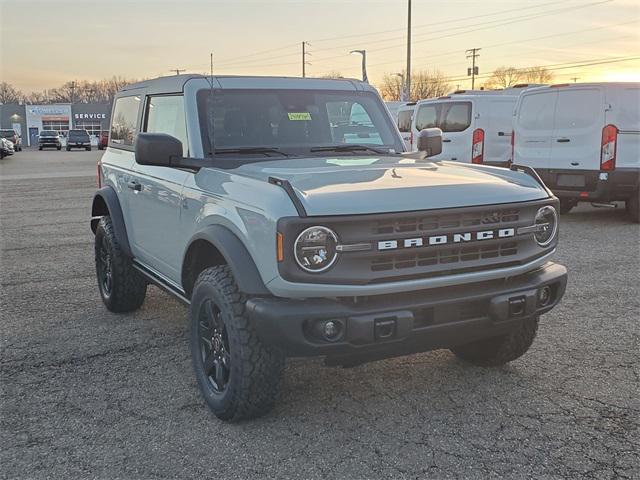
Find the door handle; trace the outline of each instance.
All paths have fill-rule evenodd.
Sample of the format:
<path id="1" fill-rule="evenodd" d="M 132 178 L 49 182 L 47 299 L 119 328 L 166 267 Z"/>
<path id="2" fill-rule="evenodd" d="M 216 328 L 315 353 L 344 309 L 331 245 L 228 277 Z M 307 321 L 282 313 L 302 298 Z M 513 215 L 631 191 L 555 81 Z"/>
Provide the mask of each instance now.
<path id="1" fill-rule="evenodd" d="M 566 143 L 570 142 L 570 139 L 566 138 L 560 138 L 556 140 L 559 143 Z"/>
<path id="2" fill-rule="evenodd" d="M 132 190 L 137 191 L 141 191 L 142 189 L 142 185 L 139 183 L 135 181 L 131 181 L 127 182 L 127 187 Z"/>
<path id="3" fill-rule="evenodd" d="M 450 143 L 451 141 L 451 139 L 443 139 L 442 142 L 445 143 Z"/>

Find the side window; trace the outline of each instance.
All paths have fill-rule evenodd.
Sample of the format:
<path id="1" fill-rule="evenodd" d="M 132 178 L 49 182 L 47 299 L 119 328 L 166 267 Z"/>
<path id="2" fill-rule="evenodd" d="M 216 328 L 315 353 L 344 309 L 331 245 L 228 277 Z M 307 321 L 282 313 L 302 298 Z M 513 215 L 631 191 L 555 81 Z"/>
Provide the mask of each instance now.
<path id="1" fill-rule="evenodd" d="M 453 103 L 445 106 L 446 111 L 443 116 L 440 127 L 445 132 L 460 132 L 465 130 L 470 126 L 471 120 L 471 103 L 467 102 L 462 103 Z"/>
<path id="2" fill-rule="evenodd" d="M 151 133 L 162 133 L 170 135 L 176 138 L 182 142 L 184 156 L 188 156 L 188 146 L 183 97 L 182 95 L 172 95 L 168 96 L 156 96 L 148 97 L 144 131 Z"/>
<path id="3" fill-rule="evenodd" d="M 589 127 L 598 121 L 602 122 L 604 116 L 603 113 L 604 108 L 600 93 L 597 89 L 570 89 L 558 92 L 558 97 L 556 109 L 555 128 L 560 129 L 572 129 Z"/>
<path id="4" fill-rule="evenodd" d="M 438 106 L 433 104 L 431 105 L 424 105 L 420 106 L 417 113 L 416 122 L 416 127 L 418 131 L 420 131 L 426 128 L 432 128 L 437 126 Z"/>
<path id="5" fill-rule="evenodd" d="M 399 111 L 397 122 L 398 128 L 400 132 L 409 132 L 411 128 L 412 117 L 413 112 L 414 111 L 410 110 Z"/>
<path id="6" fill-rule="evenodd" d="M 553 118 L 555 107 L 557 92 L 527 95 L 523 97 L 519 110 L 518 121 L 522 128 L 533 130 L 549 130 L 553 128 Z"/>
<path id="7" fill-rule="evenodd" d="M 140 102 L 140 97 L 136 96 L 121 97 L 116 100 L 114 110 L 111 127 L 110 139 L 112 143 L 125 146 L 133 146 L 137 128 L 137 121 Z"/>

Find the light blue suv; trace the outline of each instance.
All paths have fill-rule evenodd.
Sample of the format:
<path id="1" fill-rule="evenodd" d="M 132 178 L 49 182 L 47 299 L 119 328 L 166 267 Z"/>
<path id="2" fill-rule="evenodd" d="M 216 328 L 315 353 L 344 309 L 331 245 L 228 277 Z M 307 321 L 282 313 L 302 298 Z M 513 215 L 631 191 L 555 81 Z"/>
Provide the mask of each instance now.
<path id="1" fill-rule="evenodd" d="M 93 200 L 91 226 L 95 236 L 96 269 L 100 294 L 109 311 L 129 312 L 142 306 L 148 284 L 156 284 L 190 306 L 192 358 L 197 381 L 207 403 L 220 419 L 237 420 L 262 415 L 273 407 L 286 356 L 324 356 L 328 364 L 348 366 L 399 355 L 446 347 L 473 365 L 501 365 L 525 354 L 534 339 L 540 315 L 552 309 L 565 293 L 566 268 L 550 262 L 558 241 L 557 201 L 531 169 L 504 169 L 428 160 L 441 151 L 441 131 L 432 128 L 419 133 L 420 152 L 407 154 L 392 119 L 376 91 L 366 83 L 349 80 L 181 75 L 142 82 L 125 87 L 115 99 L 108 147 L 98 166 L 99 188 Z"/>

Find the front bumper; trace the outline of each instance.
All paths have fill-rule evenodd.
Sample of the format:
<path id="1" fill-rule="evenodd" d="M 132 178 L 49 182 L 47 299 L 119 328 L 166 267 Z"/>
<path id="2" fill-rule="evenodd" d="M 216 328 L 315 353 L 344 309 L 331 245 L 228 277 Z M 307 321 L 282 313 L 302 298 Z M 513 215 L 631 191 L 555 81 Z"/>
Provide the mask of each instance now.
<path id="1" fill-rule="evenodd" d="M 633 193 L 637 191 L 640 183 L 640 169 L 634 168 L 617 168 L 612 171 L 605 172 L 590 170 L 546 169 L 535 169 L 548 187 L 559 198 L 565 198 L 574 199 L 578 201 L 604 202 L 628 199 Z M 558 185 L 559 175 L 573 175 L 584 176 L 584 186 L 569 187 Z"/>
<path id="2" fill-rule="evenodd" d="M 567 272 L 565 267 L 550 262 L 535 270 L 519 276 L 483 282 L 389 295 L 343 299 L 333 298 L 297 300 L 274 297 L 256 297 L 247 301 L 247 311 L 260 336 L 265 342 L 276 346 L 289 356 L 364 356 L 380 358 L 407 353 L 450 347 L 483 338 L 504 334 L 527 318 L 542 314 L 550 310 L 561 300 L 566 288 Z M 335 341 L 327 341 L 317 334 L 316 325 L 324 320 L 338 320 L 342 326 L 342 337 Z M 552 299 L 543 307 L 538 300 L 538 291 L 545 286 L 551 286 Z"/>

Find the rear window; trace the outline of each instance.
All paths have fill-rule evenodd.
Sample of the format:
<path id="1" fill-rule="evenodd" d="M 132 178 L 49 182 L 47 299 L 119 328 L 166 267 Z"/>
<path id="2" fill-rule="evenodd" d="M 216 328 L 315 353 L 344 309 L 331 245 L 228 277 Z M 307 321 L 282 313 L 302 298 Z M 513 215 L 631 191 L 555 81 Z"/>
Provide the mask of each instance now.
<path id="1" fill-rule="evenodd" d="M 0 137 L 7 138 L 7 137 L 11 137 L 15 135 L 15 132 L 12 130 L 8 130 L 4 129 L 6 130 L 0 130 Z"/>
<path id="2" fill-rule="evenodd" d="M 88 132 L 84 130 L 70 130 L 69 133 L 69 135 L 75 135 L 73 136 L 82 135 L 88 135 Z"/>
<path id="3" fill-rule="evenodd" d="M 40 136 L 45 136 L 43 137 L 50 136 L 56 136 L 59 134 L 55 131 L 47 130 L 43 130 L 42 132 L 41 130 Z"/>
<path id="4" fill-rule="evenodd" d="M 116 100 L 114 110 L 111 128 L 110 141 L 115 144 L 126 146 L 133 146 L 135 138 L 139 108 L 141 103 L 139 96 L 130 96 L 128 97 L 121 97 Z"/>
<path id="5" fill-rule="evenodd" d="M 619 127 L 624 130 L 640 130 L 640 88 L 626 88 L 623 92 L 619 109 L 619 113 L 617 122 Z"/>
<path id="6" fill-rule="evenodd" d="M 557 94 L 556 90 L 551 92 L 540 93 L 523 96 L 518 115 L 518 122 L 521 127 L 530 130 L 548 130 L 553 128 L 553 118 Z"/>
<path id="7" fill-rule="evenodd" d="M 406 110 L 402 111 L 399 111 L 397 121 L 398 128 L 400 132 L 410 132 L 413 115 L 413 110 Z"/>
<path id="8" fill-rule="evenodd" d="M 416 128 L 419 130 L 436 127 L 440 128 L 444 132 L 460 132 L 465 130 L 471 125 L 471 115 L 472 107 L 471 102 L 444 102 L 442 103 L 426 104 L 419 107 L 416 120 Z"/>

